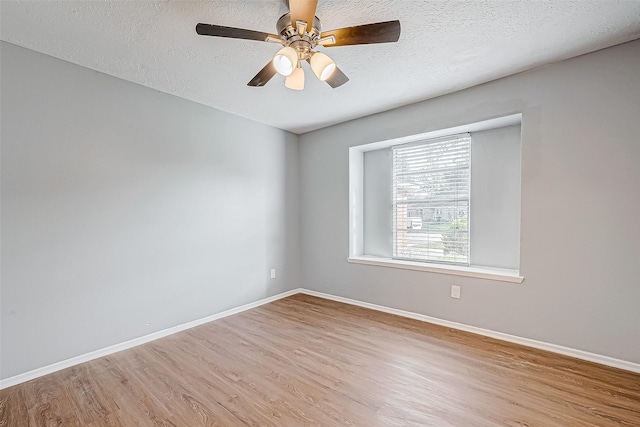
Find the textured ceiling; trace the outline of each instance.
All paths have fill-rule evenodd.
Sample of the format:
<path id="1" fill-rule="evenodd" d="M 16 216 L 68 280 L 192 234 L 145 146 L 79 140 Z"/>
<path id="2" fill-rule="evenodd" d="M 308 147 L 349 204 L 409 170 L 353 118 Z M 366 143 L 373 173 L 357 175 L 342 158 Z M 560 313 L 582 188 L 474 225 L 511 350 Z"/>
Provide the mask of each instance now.
<path id="1" fill-rule="evenodd" d="M 279 45 L 258 42 L 198 36 L 194 29 L 197 22 L 239 27 L 274 33 L 277 18 L 287 11 L 282 0 L 177 1 L 26 1 L 4 0 L 0 2 L 1 38 L 6 41 L 124 79 L 296 133 L 300 133 L 451 92 L 552 62 L 640 38 L 640 1 L 424 1 L 402 0 L 320 0 L 317 12 L 325 31 L 341 27 L 397 19 L 401 20 L 402 32 L 399 43 L 327 48 L 323 49 L 352 80 L 336 90 L 318 81 L 307 67 L 305 90 L 301 92 L 285 89 L 283 76 L 276 75 L 264 88 L 247 88 L 246 83 L 271 59 Z"/>

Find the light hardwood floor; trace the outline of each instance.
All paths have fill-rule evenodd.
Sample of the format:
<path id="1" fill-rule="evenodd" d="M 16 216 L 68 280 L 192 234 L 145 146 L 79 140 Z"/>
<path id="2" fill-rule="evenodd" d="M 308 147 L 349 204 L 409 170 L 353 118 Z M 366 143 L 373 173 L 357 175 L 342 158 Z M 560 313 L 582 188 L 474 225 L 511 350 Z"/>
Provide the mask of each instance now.
<path id="1" fill-rule="evenodd" d="M 0 391 L 0 426 L 118 425 L 211 426 L 549 426 L 640 426 L 640 375 L 447 328 L 304 295 L 297 295 Z"/>

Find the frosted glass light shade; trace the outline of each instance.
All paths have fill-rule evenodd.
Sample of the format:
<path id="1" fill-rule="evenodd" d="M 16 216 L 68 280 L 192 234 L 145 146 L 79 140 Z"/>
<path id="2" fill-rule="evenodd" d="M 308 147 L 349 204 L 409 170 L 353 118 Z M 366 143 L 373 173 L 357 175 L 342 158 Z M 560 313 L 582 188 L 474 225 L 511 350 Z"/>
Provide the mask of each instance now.
<path id="1" fill-rule="evenodd" d="M 277 72 L 282 75 L 287 76 L 291 75 L 295 69 L 297 65 L 298 57 L 297 53 L 294 48 L 289 47 L 285 47 L 276 53 L 273 59 L 273 63 L 275 67 Z"/>
<path id="2" fill-rule="evenodd" d="M 287 76 L 285 80 L 285 87 L 295 90 L 304 90 L 304 80 L 305 76 L 302 68 L 298 67 L 293 71 L 291 75 Z"/>
<path id="3" fill-rule="evenodd" d="M 319 80 L 324 81 L 328 79 L 335 70 L 336 66 L 333 60 L 332 60 L 326 55 L 319 52 L 314 54 L 311 58 L 310 63 L 312 69 Z"/>

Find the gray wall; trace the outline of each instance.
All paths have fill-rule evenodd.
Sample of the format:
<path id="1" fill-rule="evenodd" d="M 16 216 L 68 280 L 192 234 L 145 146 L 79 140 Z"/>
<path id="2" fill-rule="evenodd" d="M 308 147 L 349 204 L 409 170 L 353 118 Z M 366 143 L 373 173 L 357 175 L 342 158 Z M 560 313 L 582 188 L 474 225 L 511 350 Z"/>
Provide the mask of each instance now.
<path id="1" fill-rule="evenodd" d="M 305 288 L 397 308 L 640 363 L 640 264 L 638 260 L 640 193 L 640 41 L 636 41 L 442 97 L 305 134 L 300 139 L 302 254 L 302 283 Z M 521 239 L 520 270 L 526 280 L 521 284 L 348 263 L 348 147 L 470 123 L 519 112 L 523 112 L 522 135 Z M 449 297 L 451 284 L 462 285 L 462 299 L 455 300 Z"/>
<path id="2" fill-rule="evenodd" d="M 471 133 L 471 152 L 470 259 L 472 265 L 513 269 L 519 268 L 520 230 L 521 127 L 517 125 Z M 364 254 L 389 258 L 393 256 L 392 153 L 390 148 L 364 152 L 363 167 L 363 204 Z"/>
<path id="3" fill-rule="evenodd" d="M 389 258 L 393 256 L 393 202 L 392 198 L 393 188 L 392 182 L 393 176 L 393 160 L 391 148 L 386 148 L 363 153 L 363 250 L 365 255 L 374 255 Z"/>
<path id="4" fill-rule="evenodd" d="M 1 377 L 4 378 L 299 287 L 298 136 L 102 74 L 13 45 L 2 42 L 1 119 L 1 230 L 2 234 L 1 313 Z M 277 268 L 277 279 L 269 280 L 269 268 Z"/>
<path id="5" fill-rule="evenodd" d="M 471 133 L 471 193 L 470 216 L 470 256 L 471 264 L 476 265 L 512 269 L 518 269 L 520 257 L 521 153 L 521 125 Z"/>

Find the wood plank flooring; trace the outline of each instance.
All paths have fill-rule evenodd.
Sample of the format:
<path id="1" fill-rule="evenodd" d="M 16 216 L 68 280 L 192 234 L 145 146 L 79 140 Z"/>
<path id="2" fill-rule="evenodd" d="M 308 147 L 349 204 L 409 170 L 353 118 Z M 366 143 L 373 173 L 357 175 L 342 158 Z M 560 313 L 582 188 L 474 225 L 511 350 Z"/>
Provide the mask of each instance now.
<path id="1" fill-rule="evenodd" d="M 0 426 L 368 426 L 640 426 L 640 375 L 417 321 L 300 294 L 0 391 Z"/>

